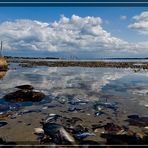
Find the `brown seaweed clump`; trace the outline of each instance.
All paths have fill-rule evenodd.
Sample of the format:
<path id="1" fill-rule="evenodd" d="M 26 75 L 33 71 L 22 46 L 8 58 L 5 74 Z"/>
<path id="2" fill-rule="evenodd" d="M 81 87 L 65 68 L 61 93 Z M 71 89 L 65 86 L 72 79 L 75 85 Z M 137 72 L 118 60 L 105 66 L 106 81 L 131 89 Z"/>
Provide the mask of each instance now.
<path id="1" fill-rule="evenodd" d="M 6 59 L 2 57 L 0 57 L 0 71 L 4 71 L 7 70 L 8 66 Z"/>
<path id="2" fill-rule="evenodd" d="M 6 71 L 0 71 L 0 79 L 1 79 L 6 75 Z"/>

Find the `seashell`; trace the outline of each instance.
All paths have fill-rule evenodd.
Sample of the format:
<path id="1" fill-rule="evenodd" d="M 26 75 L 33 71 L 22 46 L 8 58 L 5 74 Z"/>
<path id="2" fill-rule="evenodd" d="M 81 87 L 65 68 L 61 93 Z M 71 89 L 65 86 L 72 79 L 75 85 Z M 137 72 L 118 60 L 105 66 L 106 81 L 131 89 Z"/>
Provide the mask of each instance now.
<path id="1" fill-rule="evenodd" d="M 35 134 L 43 134 L 44 132 L 45 131 L 41 128 L 34 128 Z"/>

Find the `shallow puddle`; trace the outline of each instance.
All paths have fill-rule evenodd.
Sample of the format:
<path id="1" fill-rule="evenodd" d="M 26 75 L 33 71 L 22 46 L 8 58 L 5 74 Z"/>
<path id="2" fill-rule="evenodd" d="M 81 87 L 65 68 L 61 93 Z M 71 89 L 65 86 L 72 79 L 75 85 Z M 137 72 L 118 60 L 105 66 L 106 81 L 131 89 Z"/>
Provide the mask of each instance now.
<path id="1" fill-rule="evenodd" d="M 135 72 L 131 69 L 103 68 L 94 68 L 72 67 L 48 67 L 44 66 L 34 67 L 22 67 L 17 64 L 10 64 L 9 69 L 6 73 L 1 73 L 0 88 L 0 137 L 8 142 L 15 142 L 18 144 L 24 144 L 31 143 L 40 144 L 41 138 L 34 130 L 36 128 L 42 128 L 43 126 L 41 122 L 55 123 L 63 126 L 76 140 L 75 144 L 85 143 L 86 140 L 100 144 L 107 144 L 106 138 L 101 138 L 101 133 L 105 131 L 104 125 L 110 125 L 114 129 L 114 125 L 106 123 L 113 123 L 121 127 L 126 127 L 134 133 L 138 133 L 144 136 L 148 134 L 147 124 L 147 120 L 142 121 L 145 123 L 139 123 L 135 125 L 130 125 L 131 121 L 127 120 L 129 115 L 137 115 L 140 117 L 147 117 L 148 111 L 148 71 L 140 70 L 142 71 Z M 9 101 L 4 98 L 4 96 L 10 93 L 15 92 L 19 89 L 15 87 L 21 85 L 30 85 L 34 88 L 33 91 L 42 93 L 46 96 L 38 101 Z M 66 143 L 60 143 L 60 140 L 56 142 L 53 137 L 52 140 L 42 141 L 47 144 L 68 144 Z M 78 129 L 78 133 L 75 129 L 80 125 L 88 130 Z M 139 122 L 139 119 L 132 119 L 132 123 Z M 13 100 L 12 96 L 11 100 Z"/>

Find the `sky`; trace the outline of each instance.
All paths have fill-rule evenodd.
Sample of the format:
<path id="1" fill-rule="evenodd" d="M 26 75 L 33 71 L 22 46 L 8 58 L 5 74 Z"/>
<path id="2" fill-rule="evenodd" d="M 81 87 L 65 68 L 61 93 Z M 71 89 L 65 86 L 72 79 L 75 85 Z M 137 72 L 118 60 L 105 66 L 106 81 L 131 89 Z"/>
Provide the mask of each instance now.
<path id="1" fill-rule="evenodd" d="M 3 55 L 12 56 L 49 57 L 74 58 L 86 59 L 101 58 L 111 58 L 142 57 L 148 57 L 148 7 L 0 7 L 0 38 L 3 42 Z"/>

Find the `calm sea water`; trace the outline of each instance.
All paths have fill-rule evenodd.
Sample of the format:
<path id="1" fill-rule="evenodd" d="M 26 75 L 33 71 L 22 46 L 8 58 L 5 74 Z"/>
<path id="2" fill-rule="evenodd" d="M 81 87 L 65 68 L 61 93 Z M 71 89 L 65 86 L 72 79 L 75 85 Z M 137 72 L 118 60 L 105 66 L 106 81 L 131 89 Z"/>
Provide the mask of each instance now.
<path id="1" fill-rule="evenodd" d="M 94 68 L 72 67 L 47 67 L 43 66 L 30 68 L 26 68 L 22 67 L 17 64 L 10 64 L 9 69 L 6 73 L 4 77 L 0 81 L 0 104 L 5 103 L 5 101 L 1 98 L 5 95 L 16 90 L 15 86 L 28 84 L 32 85 L 35 89 L 44 93 L 48 96 L 52 96 L 52 98 L 59 96 L 63 96 L 70 95 L 76 98 L 83 100 L 87 100 L 91 102 L 97 100 L 107 100 L 117 102 L 121 105 L 121 109 L 125 107 L 128 112 L 132 113 L 136 112 L 143 115 L 147 115 L 148 103 L 148 71 L 141 71 L 135 72 L 131 69 L 101 68 Z"/>

